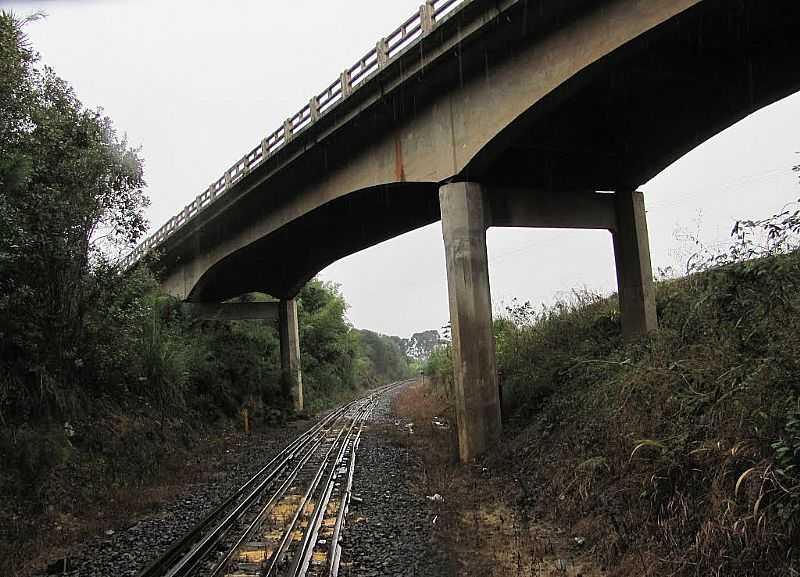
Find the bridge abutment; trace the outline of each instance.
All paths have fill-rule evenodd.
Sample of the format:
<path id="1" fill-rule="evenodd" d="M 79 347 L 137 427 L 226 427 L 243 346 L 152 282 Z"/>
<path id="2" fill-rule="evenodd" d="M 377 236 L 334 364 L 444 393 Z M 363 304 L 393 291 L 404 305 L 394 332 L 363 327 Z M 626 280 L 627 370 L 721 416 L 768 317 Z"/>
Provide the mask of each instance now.
<path id="1" fill-rule="evenodd" d="M 303 410 L 303 395 L 302 376 L 300 360 L 300 349 L 299 328 L 297 312 L 297 305 L 294 299 L 280 300 L 278 318 L 279 326 L 281 366 L 284 379 L 290 383 L 290 393 L 294 409 L 298 411 Z"/>
<path id="2" fill-rule="evenodd" d="M 453 352 L 456 407 L 460 458 L 462 462 L 468 462 L 483 453 L 499 439 L 501 431 L 500 407 L 497 381 L 486 241 L 486 231 L 488 220 L 485 192 L 479 184 L 466 182 L 444 184 L 439 192 L 446 260 Z"/>
<path id="3" fill-rule="evenodd" d="M 612 230 L 623 338 L 628 341 L 637 338 L 657 329 L 657 319 L 644 198 L 640 191 L 618 191 L 614 194 L 616 218 L 616 228 Z"/>

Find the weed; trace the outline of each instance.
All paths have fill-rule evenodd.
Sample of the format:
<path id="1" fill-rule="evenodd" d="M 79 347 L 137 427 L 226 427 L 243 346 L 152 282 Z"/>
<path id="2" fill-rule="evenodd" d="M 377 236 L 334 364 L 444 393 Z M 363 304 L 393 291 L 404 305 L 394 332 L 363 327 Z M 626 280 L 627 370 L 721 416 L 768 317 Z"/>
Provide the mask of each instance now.
<path id="1" fill-rule="evenodd" d="M 656 300 L 660 331 L 628 346 L 621 341 L 616 298 L 582 292 L 533 313 L 529 305 L 516 303 L 496 323 L 498 368 L 502 373 L 506 441 L 487 461 L 489 467 L 506 470 L 527 488 L 518 510 L 565 526 L 580 525 L 598 546 L 594 553 L 620 575 L 696 575 L 759 576 L 790 574 L 799 570 L 800 480 L 800 274 L 800 212 L 787 210 L 769 219 L 737 222 L 731 248 L 691 259 L 689 276 L 656 283 Z"/>

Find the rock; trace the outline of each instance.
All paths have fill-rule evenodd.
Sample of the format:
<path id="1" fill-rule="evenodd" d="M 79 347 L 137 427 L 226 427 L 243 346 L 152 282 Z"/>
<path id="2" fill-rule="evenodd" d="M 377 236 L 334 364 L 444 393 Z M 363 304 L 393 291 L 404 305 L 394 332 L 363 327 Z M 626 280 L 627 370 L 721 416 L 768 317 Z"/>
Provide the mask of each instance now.
<path id="1" fill-rule="evenodd" d="M 75 564 L 73 558 L 66 557 L 48 563 L 46 571 L 48 575 L 61 574 L 75 569 Z"/>
<path id="2" fill-rule="evenodd" d="M 416 484 L 413 468 L 414 458 L 407 448 L 398 446 L 382 433 L 379 424 L 406 431 L 410 429 L 405 422 L 392 413 L 391 395 L 387 395 L 378 401 L 370 419 L 373 425 L 364 431 L 356 460 L 353 489 L 363 501 L 356 510 L 347 515 L 343 532 L 342 570 L 339 574 L 348 577 L 387 577 L 421 575 L 428 577 L 443 577 L 450 574 L 445 554 L 436 549 L 430 538 L 429 528 L 435 515 L 429 501 L 411 492 L 411 488 Z"/>
<path id="3" fill-rule="evenodd" d="M 447 430 L 450 428 L 450 425 L 446 418 L 437 416 L 432 419 L 432 425 L 437 428 Z"/>

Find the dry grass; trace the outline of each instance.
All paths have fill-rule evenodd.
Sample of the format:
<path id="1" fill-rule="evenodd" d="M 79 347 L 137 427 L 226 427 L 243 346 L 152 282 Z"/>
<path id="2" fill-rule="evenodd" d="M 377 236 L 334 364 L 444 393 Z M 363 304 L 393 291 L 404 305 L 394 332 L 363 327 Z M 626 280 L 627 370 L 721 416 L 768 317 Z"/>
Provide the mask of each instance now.
<path id="1" fill-rule="evenodd" d="M 454 423 L 453 411 L 443 396 L 427 386 L 417 385 L 406 388 L 395 400 L 395 413 L 414 422 L 413 434 L 396 433 L 398 441 L 410 446 L 421 460 L 417 469 L 416 491 L 425 495 L 442 495 L 444 500 L 436 504 L 438 516 L 438 536 L 448 554 L 453 575 L 460 577 L 480 575 L 490 577 L 533 576 L 592 577 L 604 574 L 593 562 L 584 545 L 575 541 L 575 534 L 528 517 L 525 508 L 518 507 L 523 492 L 519 484 L 499 471 L 480 466 L 463 466 L 458 463 L 454 427 L 444 430 L 431 424 L 434 417 L 446 417 L 449 423 Z"/>
<path id="2" fill-rule="evenodd" d="M 627 577 L 652 575 L 750 577 L 799 574 L 800 496 L 800 319 L 800 252 L 713 270 L 657 286 L 660 332 L 627 347 L 619 339 L 619 318 L 612 299 L 585 298 L 548 310 L 519 327 L 507 323 L 498 341 L 498 359 L 506 378 L 505 397 L 508 421 L 503 445 L 486 462 L 526 484 L 523 507 L 540 518 L 568 527 L 585 537 L 596 559 L 609 567 L 609 575 Z"/>

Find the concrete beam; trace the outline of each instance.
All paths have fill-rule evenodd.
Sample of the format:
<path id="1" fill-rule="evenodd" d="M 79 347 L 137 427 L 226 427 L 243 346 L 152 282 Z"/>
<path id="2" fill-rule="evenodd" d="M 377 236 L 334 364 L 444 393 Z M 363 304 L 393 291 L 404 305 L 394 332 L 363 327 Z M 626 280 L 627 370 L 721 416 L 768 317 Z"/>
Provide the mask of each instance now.
<path id="1" fill-rule="evenodd" d="M 511 227 L 594 229 L 605 229 L 612 230 L 616 229 L 615 203 L 613 194 L 596 193 L 592 191 L 580 192 L 557 192 L 518 188 L 485 187 L 485 193 L 491 212 L 488 226 Z"/>
<path id="2" fill-rule="evenodd" d="M 300 353 L 299 330 L 296 301 L 292 299 L 280 300 L 279 307 L 279 326 L 281 361 L 284 378 L 288 380 L 293 406 L 296 411 L 301 411 L 304 405 Z"/>
<path id="3" fill-rule="evenodd" d="M 645 10 L 639 0 L 608 0 L 601 11 L 587 3 L 541 2 L 542 27 L 524 27 L 528 3 L 520 0 L 502 0 L 498 2 L 471 2 L 436 25 L 436 32 L 423 36 L 419 50 L 407 50 L 387 63 L 380 73 L 360 84 L 352 96 L 336 104 L 336 113 L 324 115 L 247 175 L 231 184 L 233 189 L 193 215 L 191 223 L 177 228 L 160 247 L 165 291 L 176 296 L 219 300 L 248 291 L 261 290 L 288 297 L 293 293 L 278 289 L 304 279 L 263 284 L 263 267 L 239 266 L 234 256 L 310 213 L 367 188 L 398 182 L 439 183 L 467 174 L 489 177 L 490 168 L 522 134 L 530 134 L 531 119 L 549 116 L 550 107 L 568 98 L 574 89 L 572 79 L 606 60 L 608 56 L 695 4 L 699 0 L 651 0 Z M 305 259 L 320 269 L 325 266 L 311 250 Z M 457 49 L 463 66 L 452 66 L 452 53 Z M 353 204 L 356 221 L 373 217 L 358 214 L 358 204 Z M 282 253 L 284 241 L 276 241 L 277 247 L 269 252 Z M 574 163 L 569 172 L 582 173 L 585 168 Z M 345 74 L 340 82 L 345 93 L 349 84 Z M 572 135 L 571 124 L 558 130 Z M 318 166 L 331 167 L 320 175 Z M 386 219 L 403 219 L 390 213 Z M 570 149 L 581 144 L 572 141 Z"/>
<path id="4" fill-rule="evenodd" d="M 184 306 L 188 307 L 192 315 L 201 320 L 234 321 L 232 320 L 267 320 L 274 321 L 278 319 L 278 301 L 266 302 L 230 303 L 184 303 Z"/>
<path id="5" fill-rule="evenodd" d="M 637 191 L 617 191 L 614 196 L 616 207 L 617 225 L 613 238 L 623 338 L 628 341 L 633 340 L 657 329 L 657 320 L 645 207 L 642 193 Z"/>
<path id="6" fill-rule="evenodd" d="M 500 407 L 496 372 L 495 349 L 492 321 L 486 238 L 485 196 L 480 184 L 459 182 L 444 185 L 440 189 L 440 202 L 447 269 L 454 365 L 456 407 L 460 457 L 462 462 L 467 462 L 484 453 L 499 440 L 501 429 Z"/>

